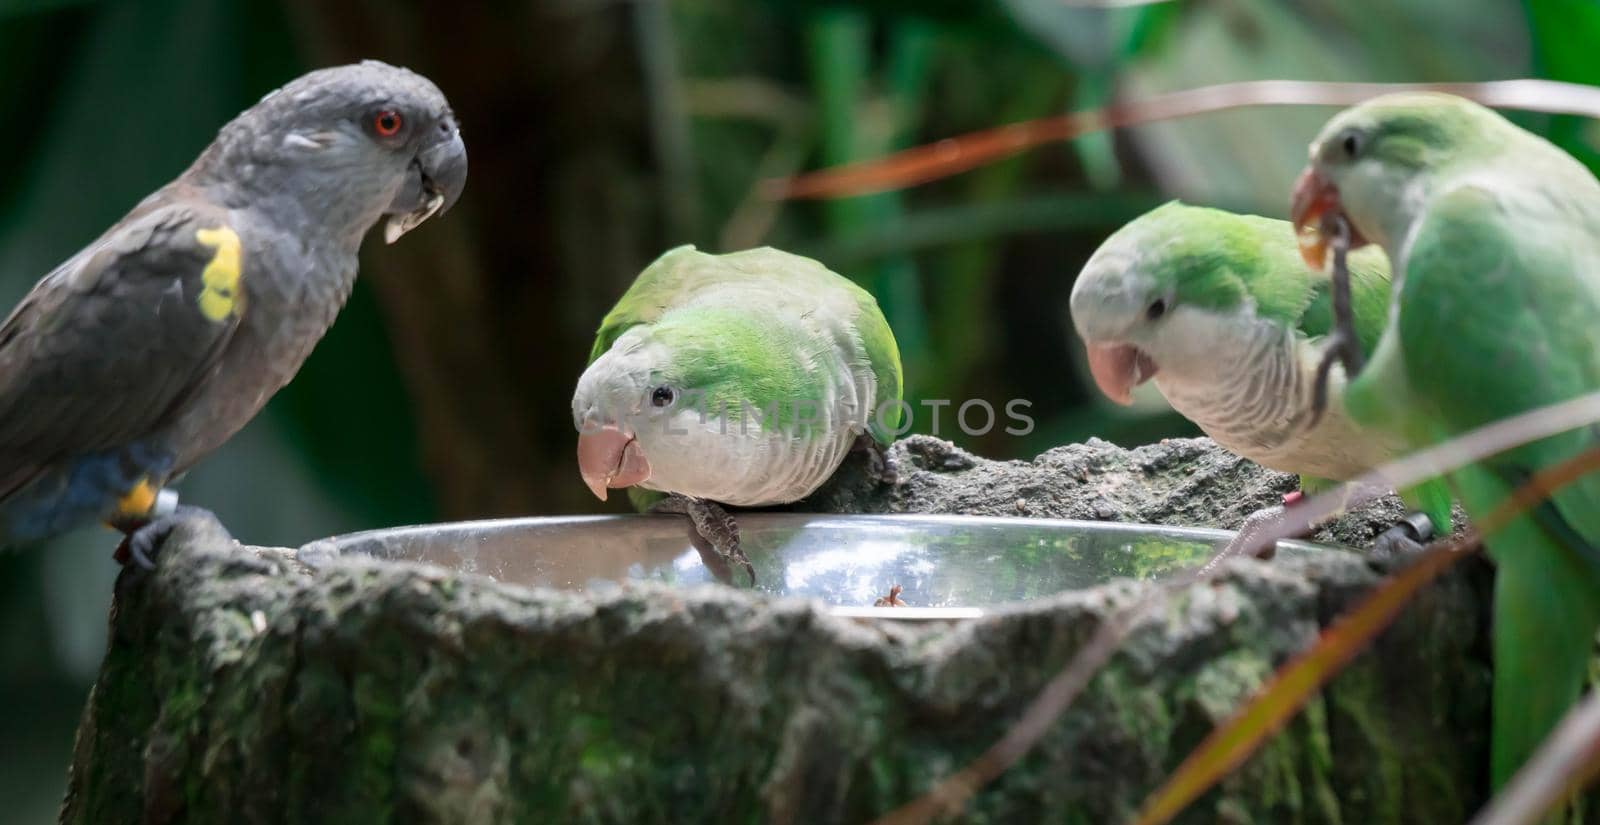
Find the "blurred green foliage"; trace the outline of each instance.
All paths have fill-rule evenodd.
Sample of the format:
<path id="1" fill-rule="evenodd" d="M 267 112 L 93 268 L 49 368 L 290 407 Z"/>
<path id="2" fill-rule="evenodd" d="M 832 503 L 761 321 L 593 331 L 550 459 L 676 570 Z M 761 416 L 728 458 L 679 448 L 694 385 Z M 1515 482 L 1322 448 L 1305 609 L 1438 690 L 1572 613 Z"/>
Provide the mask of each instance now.
<path id="1" fill-rule="evenodd" d="M 0 298 L 8 304 L 147 193 L 180 172 L 227 118 L 307 67 L 369 56 L 409 65 L 437 79 L 461 114 L 475 172 L 459 208 L 390 249 L 368 249 L 357 293 L 298 378 L 250 427 L 186 480 L 185 499 L 214 508 L 248 542 L 293 544 L 334 532 L 445 517 L 594 508 L 575 473 L 567 402 L 598 318 L 640 267 L 663 248 L 688 241 L 717 252 L 766 243 L 814 255 L 873 290 L 898 333 L 908 370 L 908 398 L 1031 399 L 1039 429 L 1029 438 L 956 439 L 989 456 L 1019 456 L 1094 434 L 1127 444 L 1194 431 L 1146 395 L 1131 409 L 1114 408 L 1093 393 L 1065 315 L 1074 272 L 1110 230 L 1170 196 L 1281 216 L 1289 184 L 1326 109 L 1238 111 L 1084 138 L 911 190 L 827 203 L 776 204 L 762 197 L 761 181 L 973 130 L 1151 92 L 1247 78 L 1456 80 L 1541 75 L 1590 83 L 1600 80 L 1600 6 L 1586 0 L 1530 0 L 1522 6 L 1478 0 L 1201 0 L 1113 10 L 1082 9 L 1056 0 L 643 0 L 631 3 L 578 0 L 454 4 L 416 0 L 0 0 Z M 0 696 L 11 710 L 0 723 L 0 808 L 11 822 L 51 817 L 75 714 L 102 649 L 114 537 L 92 529 L 31 552 L 0 555 Z M 1521 118 L 1587 159 L 1595 159 L 1592 122 Z"/>

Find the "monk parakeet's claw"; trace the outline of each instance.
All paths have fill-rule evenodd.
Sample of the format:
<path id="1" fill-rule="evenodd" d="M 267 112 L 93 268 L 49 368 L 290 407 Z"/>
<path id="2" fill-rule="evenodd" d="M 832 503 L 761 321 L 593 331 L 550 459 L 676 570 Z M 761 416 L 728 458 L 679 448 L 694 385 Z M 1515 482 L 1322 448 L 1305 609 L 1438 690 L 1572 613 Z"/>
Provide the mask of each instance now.
<path id="1" fill-rule="evenodd" d="M 754 587 L 757 580 L 753 566 L 741 548 L 739 528 L 734 518 L 723 507 L 713 502 L 674 493 L 652 506 L 651 511 L 656 513 L 681 514 L 689 517 L 694 528 L 691 540 L 706 566 L 719 581 L 732 586 L 733 580 L 730 562 L 735 563 L 748 575 L 750 587 Z"/>
<path id="2" fill-rule="evenodd" d="M 1378 559 L 1393 560 L 1406 558 L 1418 552 L 1434 537 L 1435 529 L 1432 521 L 1426 514 L 1414 511 L 1374 539 L 1373 553 Z"/>
<path id="3" fill-rule="evenodd" d="M 1316 428 L 1328 406 L 1331 369 L 1336 362 L 1343 365 L 1347 379 L 1352 378 L 1361 368 L 1363 360 L 1359 342 L 1352 331 L 1343 327 L 1350 322 L 1348 318 L 1341 321 L 1336 319 L 1336 326 L 1325 341 L 1325 347 L 1314 377 L 1312 401 L 1307 429 Z"/>
<path id="4" fill-rule="evenodd" d="M 1243 543 L 1251 541 L 1256 534 L 1267 527 L 1271 523 L 1285 514 L 1286 506 L 1271 506 L 1251 513 L 1240 526 L 1233 541 L 1235 543 Z M 1276 542 L 1263 547 L 1256 552 L 1255 557 L 1264 560 L 1271 560 L 1276 554 Z"/>
<path id="5" fill-rule="evenodd" d="M 1270 523 L 1286 514 L 1288 510 L 1299 505 L 1306 500 L 1305 494 L 1298 489 L 1282 495 L 1282 505 L 1264 508 L 1249 514 L 1241 525 L 1236 534 L 1235 543 L 1249 541 L 1257 532 L 1266 528 Z M 1257 551 L 1256 557 L 1266 561 L 1275 557 L 1276 547 L 1275 543 Z M 1308 529 L 1299 534 L 1300 538 L 1308 537 L 1312 531 Z"/>
<path id="6" fill-rule="evenodd" d="M 211 521 L 226 534 L 215 514 L 204 508 L 187 505 L 175 505 L 172 510 L 130 530 L 116 550 L 113 557 L 118 562 L 124 565 L 131 563 L 146 571 L 154 570 L 156 555 L 172 531 L 184 521 L 198 519 Z"/>
<path id="7" fill-rule="evenodd" d="M 900 485 L 898 465 L 890 453 L 888 448 L 874 438 L 871 434 L 864 433 L 858 436 L 853 448 L 866 453 L 868 458 L 867 476 L 883 485 L 892 487 Z"/>
<path id="8" fill-rule="evenodd" d="M 1342 364 L 1347 382 L 1354 379 L 1364 366 L 1364 358 L 1356 330 L 1351 298 L 1351 282 L 1347 259 L 1351 244 L 1352 233 L 1347 220 L 1340 213 L 1329 213 L 1324 216 L 1322 232 L 1326 235 L 1332 253 L 1333 265 L 1331 274 L 1333 315 L 1333 328 L 1327 339 L 1322 358 L 1315 375 L 1310 421 L 1307 427 L 1316 427 L 1328 405 L 1330 371 L 1335 362 Z"/>

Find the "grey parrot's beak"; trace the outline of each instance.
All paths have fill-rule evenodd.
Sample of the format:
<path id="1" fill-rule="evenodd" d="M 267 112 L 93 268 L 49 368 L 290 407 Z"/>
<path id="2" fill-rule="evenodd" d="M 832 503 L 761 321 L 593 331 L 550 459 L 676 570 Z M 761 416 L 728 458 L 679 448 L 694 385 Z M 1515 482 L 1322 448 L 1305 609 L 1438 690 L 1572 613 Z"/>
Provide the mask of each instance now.
<path id="1" fill-rule="evenodd" d="M 468 168 L 466 150 L 458 129 L 451 124 L 451 135 L 422 150 L 412 162 L 407 182 L 391 204 L 385 230 L 385 241 L 390 245 L 434 215 L 448 210 L 460 196 L 465 184 Z"/>

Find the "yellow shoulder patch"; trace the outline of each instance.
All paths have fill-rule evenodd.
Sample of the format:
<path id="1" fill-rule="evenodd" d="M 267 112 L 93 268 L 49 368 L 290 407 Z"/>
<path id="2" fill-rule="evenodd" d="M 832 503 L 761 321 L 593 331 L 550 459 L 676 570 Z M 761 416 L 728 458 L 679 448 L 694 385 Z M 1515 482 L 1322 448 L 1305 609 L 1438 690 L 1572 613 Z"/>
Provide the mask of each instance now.
<path id="1" fill-rule="evenodd" d="M 203 315 L 211 321 L 220 322 L 239 313 L 242 305 L 242 295 L 239 290 L 242 264 L 241 242 L 237 234 L 226 225 L 215 228 L 197 230 L 195 237 L 199 243 L 217 250 L 202 272 L 203 288 L 198 299 L 198 305 Z"/>
<path id="2" fill-rule="evenodd" d="M 123 518 L 140 518 L 148 515 L 155 504 L 158 490 L 151 484 L 147 475 L 140 479 L 123 497 L 118 500 L 116 508 L 116 516 Z"/>

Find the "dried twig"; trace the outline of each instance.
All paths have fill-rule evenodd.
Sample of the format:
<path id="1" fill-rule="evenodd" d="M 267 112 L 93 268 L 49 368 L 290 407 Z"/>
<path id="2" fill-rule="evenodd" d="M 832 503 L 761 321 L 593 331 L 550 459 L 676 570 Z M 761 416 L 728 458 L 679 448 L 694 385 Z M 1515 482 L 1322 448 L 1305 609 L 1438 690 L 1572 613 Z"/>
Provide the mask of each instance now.
<path id="1" fill-rule="evenodd" d="M 1046 143 L 1066 140 L 1093 132 L 1252 106 L 1277 105 L 1349 106 L 1382 94 L 1400 91 L 1438 91 L 1451 93 L 1497 108 L 1600 117 L 1600 88 L 1537 78 L 1466 83 L 1373 83 L 1265 80 L 1219 84 L 1167 93 L 1084 111 L 1001 126 L 914 147 L 876 160 L 852 163 L 791 178 L 767 180 L 764 190 L 767 197 L 792 199 L 845 197 L 907 187 L 953 175 Z"/>

